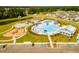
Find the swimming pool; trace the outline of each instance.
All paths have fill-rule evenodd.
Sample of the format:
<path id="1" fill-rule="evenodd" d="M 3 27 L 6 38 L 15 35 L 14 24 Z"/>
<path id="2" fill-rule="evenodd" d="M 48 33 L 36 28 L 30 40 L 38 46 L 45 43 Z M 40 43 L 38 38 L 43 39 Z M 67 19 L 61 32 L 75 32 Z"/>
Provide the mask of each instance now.
<path id="1" fill-rule="evenodd" d="M 39 24 L 34 25 L 32 28 L 32 32 L 39 34 L 50 34 L 51 35 L 59 32 L 60 26 L 58 26 L 58 23 L 56 21 L 52 20 L 45 20 L 43 21 Z"/>

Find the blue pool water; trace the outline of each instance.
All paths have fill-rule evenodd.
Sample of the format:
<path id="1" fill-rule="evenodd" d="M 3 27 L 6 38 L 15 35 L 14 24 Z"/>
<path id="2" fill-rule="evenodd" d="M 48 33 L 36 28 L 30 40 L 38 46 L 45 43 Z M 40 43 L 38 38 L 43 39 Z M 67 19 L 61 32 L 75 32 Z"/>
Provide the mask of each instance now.
<path id="1" fill-rule="evenodd" d="M 57 30 L 59 27 L 53 24 L 49 25 L 47 25 L 42 28 L 41 30 L 43 30 L 43 32 L 47 32 L 48 33 L 57 31 Z"/>
<path id="2" fill-rule="evenodd" d="M 56 21 L 50 20 L 44 20 L 42 24 L 36 24 L 35 28 L 38 29 L 40 29 L 41 32 L 46 33 L 52 33 L 58 31 L 58 30 L 60 27 L 56 24 L 53 23 Z"/>

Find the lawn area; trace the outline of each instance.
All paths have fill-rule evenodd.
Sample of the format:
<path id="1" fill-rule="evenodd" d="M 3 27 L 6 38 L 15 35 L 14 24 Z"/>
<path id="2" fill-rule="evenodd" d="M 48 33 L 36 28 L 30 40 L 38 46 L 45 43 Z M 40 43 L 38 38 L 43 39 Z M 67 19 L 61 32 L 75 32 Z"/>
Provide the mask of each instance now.
<path id="1" fill-rule="evenodd" d="M 0 25 L 0 32 L 3 32 L 11 28 L 13 24 L 14 26 L 15 22 L 13 22 L 5 25 Z"/>
<path id="2" fill-rule="evenodd" d="M 13 41 L 8 41 L 10 42 L 0 42 L 0 44 L 6 44 L 13 43 Z"/>
<path id="3" fill-rule="evenodd" d="M 17 41 L 18 43 L 23 42 L 30 42 L 28 41 L 33 42 L 48 42 L 48 37 L 43 35 L 38 35 L 31 32 L 30 29 L 32 27 L 28 27 L 28 31 L 25 36 L 24 36 L 19 39 L 17 39 Z"/>
<path id="4" fill-rule="evenodd" d="M 55 34 L 57 35 L 52 35 L 51 37 L 53 42 L 76 42 L 76 36 L 71 37 L 71 38 L 70 40 L 67 36 L 60 34 Z"/>
<path id="5" fill-rule="evenodd" d="M 0 19 L 0 22 L 4 22 L 13 21 L 17 20 L 18 21 L 19 20 L 18 17 L 16 18 L 12 18 L 4 19 Z M 32 16 L 30 15 L 26 16 L 20 18 L 22 19 L 29 18 Z"/>

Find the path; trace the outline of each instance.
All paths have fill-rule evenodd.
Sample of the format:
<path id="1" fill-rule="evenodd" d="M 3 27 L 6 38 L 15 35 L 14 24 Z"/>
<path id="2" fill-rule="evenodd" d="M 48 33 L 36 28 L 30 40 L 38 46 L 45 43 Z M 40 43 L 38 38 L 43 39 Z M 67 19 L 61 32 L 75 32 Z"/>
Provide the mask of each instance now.
<path id="1" fill-rule="evenodd" d="M 7 49 L 4 49 L 0 48 L 0 53 L 27 53 L 25 52 L 30 53 L 78 53 L 79 51 L 79 46 L 77 46 L 74 48 L 66 48 L 68 47 L 64 48 L 52 48 L 54 49 L 50 48 L 48 48 L 44 47 L 46 48 L 33 47 L 25 47 L 25 45 L 9 45 L 5 48 Z M 0 47 L 2 47 L 1 45 Z"/>
<path id="2" fill-rule="evenodd" d="M 51 48 L 53 48 L 53 44 L 50 36 L 48 33 L 48 38 Z"/>

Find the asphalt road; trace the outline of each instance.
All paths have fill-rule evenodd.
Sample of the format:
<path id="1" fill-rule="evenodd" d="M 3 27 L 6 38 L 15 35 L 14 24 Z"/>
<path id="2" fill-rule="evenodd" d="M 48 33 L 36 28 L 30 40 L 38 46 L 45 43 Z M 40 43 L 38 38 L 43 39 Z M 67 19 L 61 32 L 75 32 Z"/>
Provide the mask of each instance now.
<path id="1" fill-rule="evenodd" d="M 60 48 L 54 48 L 46 47 L 42 48 L 36 47 L 25 47 L 25 45 L 14 45 L 16 46 L 12 45 L 10 45 L 5 48 L 0 47 L 0 53 L 78 53 L 79 51 L 79 46 L 77 46 L 73 48 L 66 47 Z"/>

